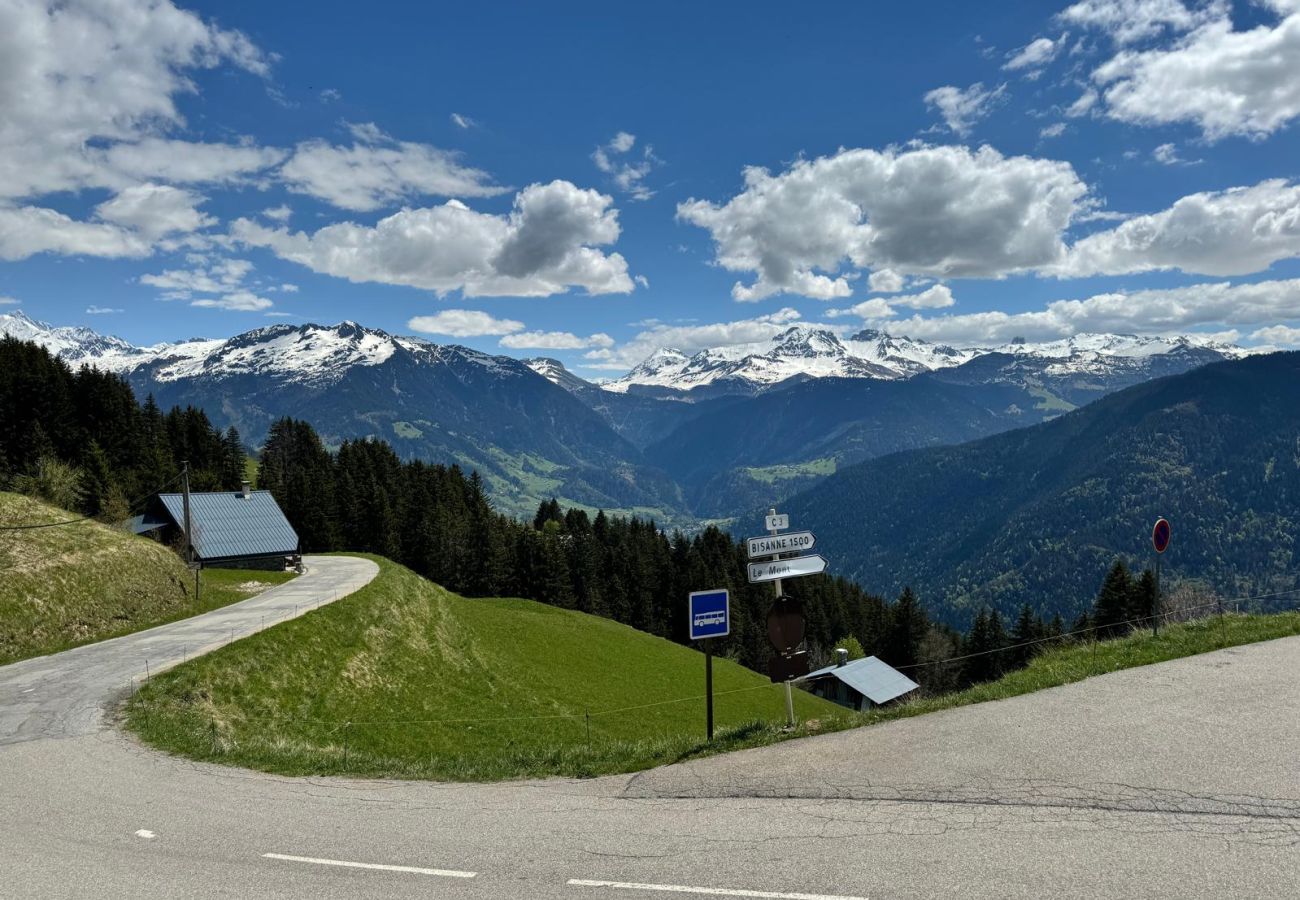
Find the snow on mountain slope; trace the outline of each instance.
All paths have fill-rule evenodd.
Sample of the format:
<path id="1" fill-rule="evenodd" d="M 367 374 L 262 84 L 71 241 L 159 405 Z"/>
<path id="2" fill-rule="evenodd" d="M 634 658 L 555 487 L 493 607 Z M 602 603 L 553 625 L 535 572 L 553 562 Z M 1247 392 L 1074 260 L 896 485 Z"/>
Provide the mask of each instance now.
<path id="1" fill-rule="evenodd" d="M 1082 334 L 1056 341 L 1040 343 L 1015 342 L 995 347 L 958 348 L 867 329 L 843 340 L 830 330 L 807 326 L 795 326 L 768 341 L 702 350 L 691 355 L 669 348 L 661 348 L 623 377 L 600 384 L 606 390 L 624 394 L 635 387 L 667 388 L 685 391 L 730 380 L 760 389 L 796 377 L 810 378 L 829 377 L 899 379 L 930 371 L 954 367 L 992 353 L 1054 361 L 1049 371 L 1055 375 L 1096 374 L 1144 368 L 1154 357 L 1209 350 L 1226 358 L 1237 358 L 1252 351 L 1197 335 L 1166 337 L 1106 334 Z"/>
<path id="2" fill-rule="evenodd" d="M 327 385 L 335 382 L 354 366 L 380 366 L 399 352 L 421 364 L 456 367 L 462 361 L 497 374 L 519 374 L 523 369 L 516 361 L 453 345 L 438 345 L 416 338 L 398 337 L 348 321 L 335 326 L 305 325 L 276 325 L 258 329 L 227 339 L 202 339 L 138 348 L 116 337 L 103 337 L 86 328 L 55 327 L 18 312 L 0 315 L 0 333 L 43 345 L 53 354 L 72 364 L 85 363 L 126 375 L 145 374 L 154 382 L 165 383 L 204 377 L 217 379 L 246 375 L 263 375 L 297 383 Z"/>

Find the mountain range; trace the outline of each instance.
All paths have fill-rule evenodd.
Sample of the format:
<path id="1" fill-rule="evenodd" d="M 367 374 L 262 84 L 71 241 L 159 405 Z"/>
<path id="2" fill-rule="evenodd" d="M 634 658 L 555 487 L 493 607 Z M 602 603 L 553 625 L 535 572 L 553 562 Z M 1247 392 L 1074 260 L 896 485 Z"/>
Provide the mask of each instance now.
<path id="1" fill-rule="evenodd" d="M 834 570 L 886 594 L 912 586 L 938 618 L 964 628 L 980 608 L 995 608 L 1008 618 L 1025 602 L 1046 616 L 1058 611 L 1068 620 L 1086 608 L 1116 557 L 1142 567 L 1153 564 L 1150 536 L 1154 519 L 1165 515 L 1173 525 L 1173 542 L 1163 561 L 1166 583 L 1179 592 L 1197 583 L 1231 600 L 1300 587 L 1296 510 L 1300 500 L 1300 354 L 1293 351 L 1222 362 L 1128 388 L 1050 421 L 960 445 L 914 450 L 870 460 L 836 473 L 782 506 L 795 525 L 816 531 L 819 551 L 832 561 Z"/>
<path id="2" fill-rule="evenodd" d="M 824 328 L 793 326 L 766 342 L 687 353 L 660 349 L 622 378 L 601 384 L 583 380 L 552 359 L 520 360 L 363 327 L 357 323 L 274 325 L 225 339 L 193 339 L 141 348 L 84 328 L 55 327 L 17 313 L 0 314 L 0 333 L 40 343 L 71 364 L 88 363 L 123 374 L 141 396 L 152 394 L 161 405 L 200 405 L 219 426 L 234 424 L 252 447 L 261 443 L 271 422 L 286 415 L 309 419 L 329 443 L 370 436 L 386 439 L 405 457 L 454 462 L 481 471 L 499 509 L 529 515 L 540 501 L 554 495 L 567 504 L 641 513 L 671 524 L 691 525 L 702 519 L 728 519 L 757 505 L 778 502 L 848 465 L 898 451 L 959 443 L 1048 420 L 1120 388 L 1248 352 L 1197 337 L 1149 338 L 1119 335 L 1086 335 L 1047 344 L 1012 343 L 998 348 L 954 348 L 868 330 L 845 339 Z"/>

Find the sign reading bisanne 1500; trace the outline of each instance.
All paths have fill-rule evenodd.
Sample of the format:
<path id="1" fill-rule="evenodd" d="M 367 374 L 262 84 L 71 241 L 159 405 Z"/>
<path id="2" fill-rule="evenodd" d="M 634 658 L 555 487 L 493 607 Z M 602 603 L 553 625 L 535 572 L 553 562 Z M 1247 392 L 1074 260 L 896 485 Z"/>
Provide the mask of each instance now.
<path id="1" fill-rule="evenodd" d="M 801 531 L 783 534 L 771 535 L 747 539 L 748 554 L 749 558 L 763 557 L 784 553 L 809 551 L 815 545 L 815 537 L 811 531 Z"/>

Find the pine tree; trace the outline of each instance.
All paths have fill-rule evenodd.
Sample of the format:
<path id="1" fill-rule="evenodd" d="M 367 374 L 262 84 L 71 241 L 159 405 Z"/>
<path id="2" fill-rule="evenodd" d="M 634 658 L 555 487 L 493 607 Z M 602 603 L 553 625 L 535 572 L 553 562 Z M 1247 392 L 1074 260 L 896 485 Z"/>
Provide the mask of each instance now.
<path id="1" fill-rule="evenodd" d="M 1122 560 L 1117 560 L 1107 574 L 1094 604 L 1093 616 L 1098 638 L 1109 638 L 1127 633 L 1128 627 L 1125 623 L 1128 618 L 1134 590 L 1132 579 L 1128 569 Z"/>
<path id="2" fill-rule="evenodd" d="M 909 587 L 904 589 L 891 611 L 889 629 L 885 650 L 885 661 L 895 667 L 913 667 L 920 661 L 920 646 L 929 628 L 928 618 L 913 590 Z"/>

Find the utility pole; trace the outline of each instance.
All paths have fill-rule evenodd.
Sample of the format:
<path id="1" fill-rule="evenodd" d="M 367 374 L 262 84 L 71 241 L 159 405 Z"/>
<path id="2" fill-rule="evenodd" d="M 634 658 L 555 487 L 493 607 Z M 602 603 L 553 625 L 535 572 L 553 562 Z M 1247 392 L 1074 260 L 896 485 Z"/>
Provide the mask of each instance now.
<path id="1" fill-rule="evenodd" d="M 200 580 L 199 569 L 195 563 L 194 545 L 192 535 L 189 476 L 188 459 L 182 462 L 183 516 L 184 520 L 183 525 L 185 536 L 186 552 L 185 556 L 187 564 L 194 570 L 195 587 L 195 597 L 196 603 L 200 598 Z"/>

